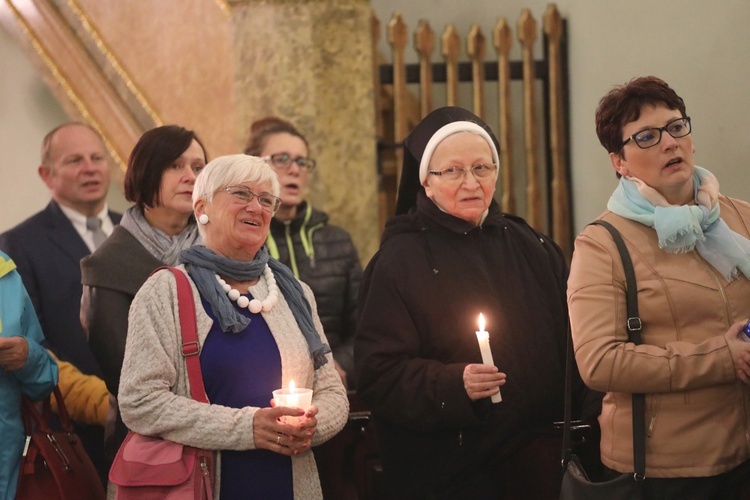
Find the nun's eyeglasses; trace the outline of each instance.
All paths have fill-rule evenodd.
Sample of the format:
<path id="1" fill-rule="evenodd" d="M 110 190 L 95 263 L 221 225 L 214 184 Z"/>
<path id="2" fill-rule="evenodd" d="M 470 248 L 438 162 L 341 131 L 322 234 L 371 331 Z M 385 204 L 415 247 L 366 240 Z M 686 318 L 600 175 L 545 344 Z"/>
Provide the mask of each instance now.
<path id="1" fill-rule="evenodd" d="M 497 169 L 496 165 L 489 163 L 491 164 L 478 164 L 474 165 L 469 168 L 461 167 L 450 167 L 436 171 L 432 170 L 428 171 L 429 174 L 438 176 L 447 181 L 454 182 L 463 179 L 469 170 L 474 176 L 478 180 L 484 179 L 492 177 Z"/>

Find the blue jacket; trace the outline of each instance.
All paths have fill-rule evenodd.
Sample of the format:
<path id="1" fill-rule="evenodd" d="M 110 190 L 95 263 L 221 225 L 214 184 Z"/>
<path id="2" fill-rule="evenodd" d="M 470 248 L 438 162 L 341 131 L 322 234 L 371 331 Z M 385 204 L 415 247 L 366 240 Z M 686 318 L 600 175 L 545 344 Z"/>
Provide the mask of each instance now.
<path id="1" fill-rule="evenodd" d="M 35 400 L 39 400 L 49 395 L 58 382 L 58 371 L 56 363 L 42 346 L 43 336 L 34 308 L 13 262 L 7 255 L 0 251 L 0 337 L 22 336 L 26 338 L 29 350 L 27 359 L 23 368 L 14 372 L 8 372 L 4 367 L 0 367 L 0 444 L 0 500 L 11 499 L 15 497 L 18 475 L 24 443 L 24 432 L 21 416 L 21 394 L 25 395 Z"/>

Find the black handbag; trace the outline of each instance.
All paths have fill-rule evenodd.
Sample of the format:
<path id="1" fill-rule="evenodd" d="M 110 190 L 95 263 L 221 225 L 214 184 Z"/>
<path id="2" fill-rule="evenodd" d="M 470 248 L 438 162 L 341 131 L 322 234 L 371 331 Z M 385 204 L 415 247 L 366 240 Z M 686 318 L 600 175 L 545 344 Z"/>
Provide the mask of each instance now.
<path id="1" fill-rule="evenodd" d="M 560 500 L 629 500 L 642 498 L 642 488 L 645 475 L 645 394 L 632 394 L 634 473 L 623 473 L 605 481 L 596 481 L 589 477 L 580 462 L 579 458 L 573 453 L 570 438 L 572 366 L 573 348 L 571 335 L 569 330 L 566 366 L 566 393 L 563 436 L 563 477 Z M 630 255 L 619 232 L 608 222 L 599 220 L 590 224 L 603 226 L 611 233 L 622 259 L 626 280 L 627 328 L 630 343 L 642 344 L 641 332 L 642 326 L 638 311 L 636 280 Z"/>

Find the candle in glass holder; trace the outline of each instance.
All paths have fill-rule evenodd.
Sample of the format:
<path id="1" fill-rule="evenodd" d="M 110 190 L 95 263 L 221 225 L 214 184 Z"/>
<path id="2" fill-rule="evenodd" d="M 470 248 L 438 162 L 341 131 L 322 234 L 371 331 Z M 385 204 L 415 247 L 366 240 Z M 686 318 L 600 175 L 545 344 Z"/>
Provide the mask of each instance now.
<path id="1" fill-rule="evenodd" d="M 313 389 L 301 388 L 297 388 L 292 379 L 288 388 L 278 389 L 273 391 L 273 396 L 276 406 L 280 406 L 292 408 L 300 408 L 306 411 L 311 406 Z M 287 424 L 294 425 L 300 422 L 303 417 L 297 417 L 285 415 L 280 419 Z"/>
<path id="2" fill-rule="evenodd" d="M 494 364 L 489 342 L 489 335 L 487 331 L 485 331 L 485 320 L 482 314 L 480 312 L 478 321 L 479 327 L 479 331 L 476 331 L 476 334 L 480 350 L 483 364 L 493 366 Z M 498 403 L 502 401 L 501 395 L 499 392 L 491 397 L 491 401 L 494 403 Z"/>

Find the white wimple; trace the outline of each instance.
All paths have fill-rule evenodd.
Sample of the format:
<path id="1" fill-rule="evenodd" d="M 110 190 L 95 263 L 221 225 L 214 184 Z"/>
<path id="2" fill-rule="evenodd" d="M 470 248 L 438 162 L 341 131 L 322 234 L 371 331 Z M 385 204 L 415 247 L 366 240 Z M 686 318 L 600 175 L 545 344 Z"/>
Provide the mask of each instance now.
<path id="1" fill-rule="evenodd" d="M 216 273 L 216 277 L 230 300 L 235 301 L 240 308 L 247 308 L 253 313 L 258 313 L 262 311 L 267 312 L 271 310 L 278 302 L 279 289 L 272 271 L 268 265 L 265 265 L 264 274 L 269 291 L 268 296 L 262 301 L 255 298 L 251 300 L 247 297 L 241 294 L 238 290 L 233 288 L 223 279 Z M 252 287 L 247 287 L 249 292 Z"/>

